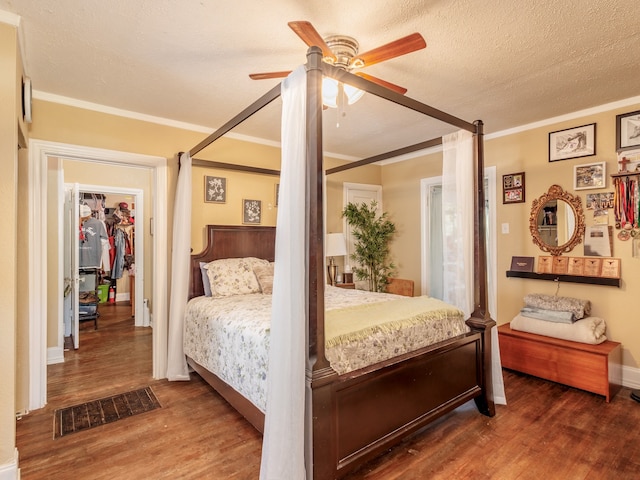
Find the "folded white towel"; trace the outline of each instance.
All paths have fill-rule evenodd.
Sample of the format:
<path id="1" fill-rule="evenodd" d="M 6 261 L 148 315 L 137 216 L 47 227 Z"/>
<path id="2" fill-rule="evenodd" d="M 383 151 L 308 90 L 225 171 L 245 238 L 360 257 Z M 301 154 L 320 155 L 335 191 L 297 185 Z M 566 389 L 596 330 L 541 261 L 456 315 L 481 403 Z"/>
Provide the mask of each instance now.
<path id="1" fill-rule="evenodd" d="M 606 324 L 604 319 L 596 317 L 586 317 L 570 324 L 551 322 L 523 316 L 519 314 L 513 318 L 510 325 L 512 329 L 566 340 L 590 344 L 598 344 L 603 342 L 608 338 L 605 336 Z"/>

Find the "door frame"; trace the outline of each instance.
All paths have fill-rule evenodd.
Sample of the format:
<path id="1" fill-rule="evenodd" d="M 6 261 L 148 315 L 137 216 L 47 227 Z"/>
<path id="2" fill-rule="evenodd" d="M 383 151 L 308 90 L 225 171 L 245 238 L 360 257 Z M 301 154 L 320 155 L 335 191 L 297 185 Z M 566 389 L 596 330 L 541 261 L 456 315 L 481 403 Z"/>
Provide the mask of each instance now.
<path id="1" fill-rule="evenodd" d="M 89 192 L 97 192 L 115 195 L 127 195 L 134 198 L 136 220 L 135 227 L 134 250 L 136 254 L 136 271 L 141 273 L 135 276 L 135 298 L 131 299 L 135 306 L 134 319 L 134 327 L 146 327 L 150 326 L 144 322 L 143 303 L 144 292 L 143 287 L 145 266 L 144 261 L 145 254 L 144 245 L 145 226 L 148 215 L 144 208 L 144 191 L 141 189 L 109 186 L 105 185 L 64 182 L 58 189 L 64 191 L 69 186 L 77 185 L 78 193 Z M 63 242 L 59 244 L 58 265 L 62 265 L 64 261 L 64 249 L 70 247 Z M 63 325 L 64 316 L 63 303 L 59 303 L 59 330 Z M 64 282 L 64 273 L 63 268 L 59 266 L 60 275 L 58 281 L 61 286 Z M 64 227 L 63 222 L 59 222 L 59 230 Z M 77 290 L 77 282 L 73 281 L 73 288 Z M 62 159 L 57 167 L 62 170 Z M 77 231 L 78 224 L 76 224 L 73 231 Z M 79 344 L 79 340 L 74 338 L 75 343 Z M 58 238 L 63 238 L 61 231 Z M 73 275 L 77 276 L 77 269 Z M 78 218 L 77 214 L 74 218 Z"/>
<path id="2" fill-rule="evenodd" d="M 488 231 L 489 235 L 488 252 L 487 258 L 493 260 L 491 263 L 487 262 L 487 274 L 489 283 L 494 286 L 493 291 L 488 297 L 488 307 L 491 314 L 492 318 L 497 318 L 497 247 L 496 215 L 497 205 L 496 180 L 497 170 L 495 166 L 484 167 L 484 178 L 487 182 L 487 188 L 485 200 L 489 202 L 489 221 Z M 432 185 L 442 184 L 442 176 L 421 179 L 420 183 L 421 197 L 421 294 L 426 295 L 429 289 L 429 277 L 427 273 L 429 270 L 429 237 L 428 233 L 429 229 L 430 216 L 429 209 L 426 208 L 429 189 Z"/>
<path id="3" fill-rule="evenodd" d="M 349 202 L 349 198 L 351 190 L 357 190 L 368 191 L 375 195 L 378 213 L 383 212 L 383 189 L 381 185 L 371 184 L 365 184 L 349 182 L 343 182 L 343 212 Z M 345 263 L 350 262 L 349 260 L 354 252 L 354 246 L 353 235 L 345 217 L 343 220 L 343 231 L 345 238 L 347 249 L 347 253 Z"/>
<path id="4" fill-rule="evenodd" d="M 28 214 L 29 236 L 29 290 L 28 295 L 29 339 L 29 409 L 43 408 L 47 400 L 47 239 L 46 231 L 47 193 L 47 163 L 49 157 L 59 157 L 80 161 L 151 169 L 153 207 L 150 213 L 152 240 L 152 257 L 157 260 L 154 264 L 153 301 L 152 374 L 155 379 L 166 378 L 167 352 L 168 294 L 168 238 L 167 233 L 168 201 L 167 197 L 168 177 L 167 158 L 35 139 L 29 139 L 28 191 L 29 203 Z"/>

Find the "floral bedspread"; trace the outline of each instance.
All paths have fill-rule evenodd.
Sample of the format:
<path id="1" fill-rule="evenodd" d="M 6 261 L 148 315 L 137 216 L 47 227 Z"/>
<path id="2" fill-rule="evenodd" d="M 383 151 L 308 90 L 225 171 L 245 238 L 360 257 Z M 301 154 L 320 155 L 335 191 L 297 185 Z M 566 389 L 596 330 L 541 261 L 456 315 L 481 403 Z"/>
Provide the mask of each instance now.
<path id="1" fill-rule="evenodd" d="M 184 331 L 184 352 L 190 357 L 226 382 L 264 412 L 266 407 L 266 379 L 268 367 L 269 335 L 272 295 L 248 294 L 220 298 L 198 297 L 191 300 L 187 307 Z M 327 346 L 326 354 L 334 369 L 340 374 L 346 373 L 427 345 L 466 333 L 468 328 L 460 311 L 450 308 L 450 312 L 443 316 L 440 310 L 435 321 L 411 322 L 404 328 L 397 328 L 390 334 L 381 329 L 370 335 L 357 336 L 345 342 L 332 342 Z M 328 311 L 347 310 L 359 304 L 370 304 L 404 299 L 400 296 L 344 289 L 327 286 L 325 293 L 325 307 Z"/>

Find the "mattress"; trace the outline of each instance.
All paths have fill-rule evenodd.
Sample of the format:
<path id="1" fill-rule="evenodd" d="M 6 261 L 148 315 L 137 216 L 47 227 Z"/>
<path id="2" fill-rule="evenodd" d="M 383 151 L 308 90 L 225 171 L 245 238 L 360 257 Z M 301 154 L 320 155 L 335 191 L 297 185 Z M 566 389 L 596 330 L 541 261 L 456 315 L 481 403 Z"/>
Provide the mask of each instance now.
<path id="1" fill-rule="evenodd" d="M 341 375 L 408 352 L 464 334 L 469 331 L 461 311 L 439 300 L 427 297 L 403 297 L 327 286 L 325 290 L 325 309 L 326 355 L 332 366 Z M 184 353 L 223 380 L 264 412 L 266 405 L 266 381 L 268 368 L 269 332 L 271 317 L 271 296 L 257 293 L 219 298 L 197 297 L 188 302 L 184 325 Z"/>

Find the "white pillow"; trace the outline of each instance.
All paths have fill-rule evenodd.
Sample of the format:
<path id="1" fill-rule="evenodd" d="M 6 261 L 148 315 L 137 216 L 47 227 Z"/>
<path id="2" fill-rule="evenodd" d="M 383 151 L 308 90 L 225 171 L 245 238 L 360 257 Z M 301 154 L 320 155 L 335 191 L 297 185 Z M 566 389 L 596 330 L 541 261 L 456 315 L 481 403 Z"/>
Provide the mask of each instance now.
<path id="1" fill-rule="evenodd" d="M 267 265 L 259 265 L 254 267 L 254 272 L 258 281 L 262 294 L 273 294 L 274 263 L 272 262 Z"/>
<path id="2" fill-rule="evenodd" d="M 206 262 L 199 262 L 202 278 L 203 287 L 204 291 L 204 295 L 207 297 L 211 297 L 212 295 L 211 289 L 210 285 L 206 266 Z"/>
<path id="3" fill-rule="evenodd" d="M 211 262 L 206 265 L 207 273 L 211 289 L 212 297 L 222 297 L 255 293 L 260 293 L 260 286 L 256 277 L 253 271 L 254 266 L 263 265 L 268 265 L 269 261 L 251 257 L 233 258 L 217 260 Z"/>

